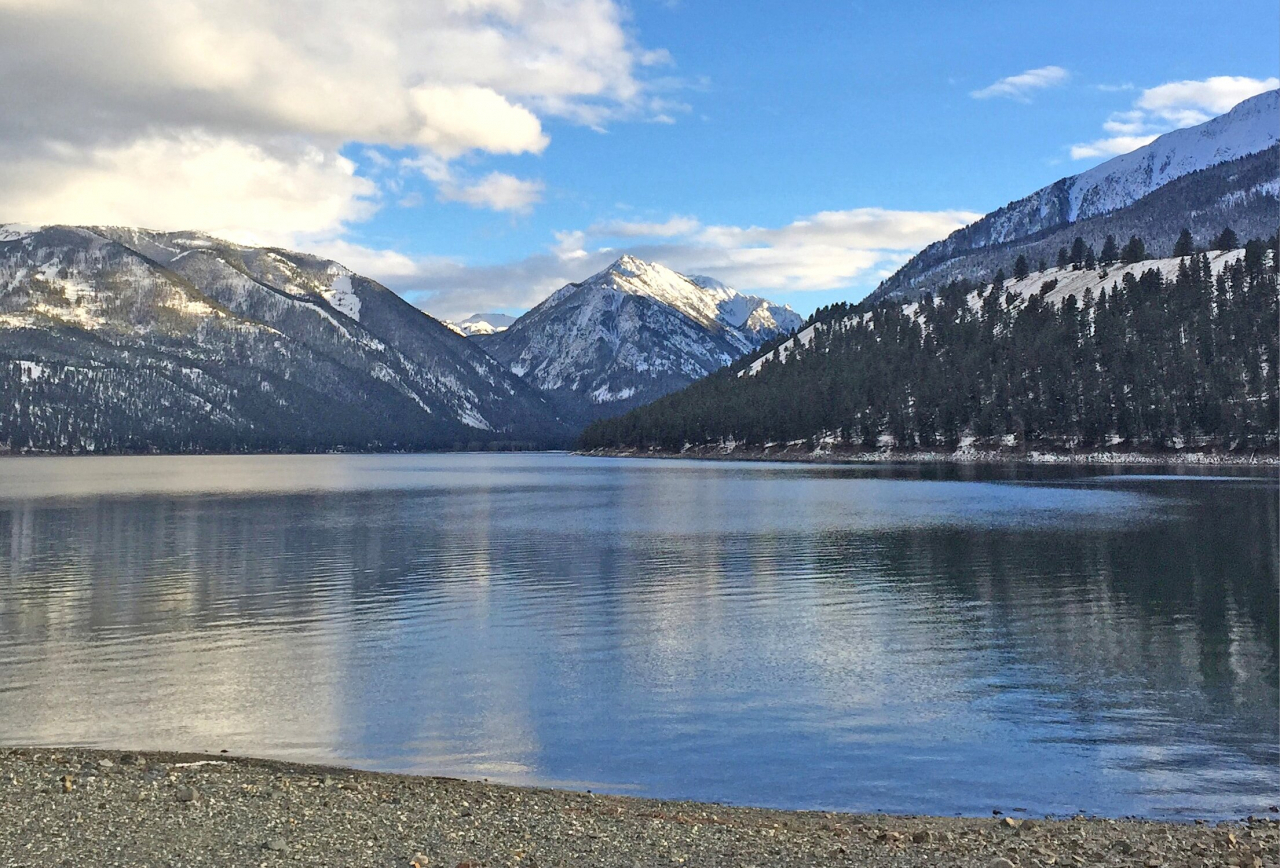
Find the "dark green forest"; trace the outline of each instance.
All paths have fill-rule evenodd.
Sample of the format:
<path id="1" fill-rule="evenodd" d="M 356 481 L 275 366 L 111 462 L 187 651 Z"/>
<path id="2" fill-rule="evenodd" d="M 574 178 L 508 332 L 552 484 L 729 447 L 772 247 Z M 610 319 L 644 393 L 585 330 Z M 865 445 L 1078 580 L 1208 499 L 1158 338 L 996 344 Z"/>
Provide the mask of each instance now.
<path id="1" fill-rule="evenodd" d="M 1206 254 L 1189 251 L 1172 280 L 1154 268 L 1057 304 L 1044 300 L 1056 282 L 1046 281 L 1039 293 L 1023 297 L 1003 290 L 1003 273 L 982 290 L 961 282 L 924 296 L 914 316 L 899 302 L 833 307 L 819 310 L 809 322 L 821 322 L 812 344 L 749 375 L 745 359 L 682 390 L 622 416 L 592 424 L 580 437 L 584 449 L 649 448 L 668 450 L 727 441 L 753 446 L 835 437 L 848 448 L 956 448 L 967 435 L 985 443 L 1064 449 L 1276 449 L 1280 418 L 1277 383 L 1278 305 L 1275 240 L 1250 242 L 1247 255 L 1214 276 Z M 1065 258 L 1093 258 L 1092 250 L 1068 251 Z"/>

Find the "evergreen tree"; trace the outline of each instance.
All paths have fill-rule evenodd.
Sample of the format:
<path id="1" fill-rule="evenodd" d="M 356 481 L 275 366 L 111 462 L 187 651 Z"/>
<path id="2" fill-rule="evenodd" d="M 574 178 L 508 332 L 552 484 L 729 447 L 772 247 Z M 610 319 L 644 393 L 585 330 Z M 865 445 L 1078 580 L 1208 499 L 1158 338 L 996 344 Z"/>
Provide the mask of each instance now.
<path id="1" fill-rule="evenodd" d="M 1194 255 L 1195 251 L 1194 241 L 1191 233 L 1189 229 L 1183 228 L 1173 250 L 1173 256 L 1181 258 Z"/>
<path id="2" fill-rule="evenodd" d="M 1106 238 L 1100 255 L 1099 260 L 1103 265 L 1109 265 L 1119 260 L 1120 256 L 1120 251 L 1115 236 L 1108 234 Z"/>
<path id="3" fill-rule="evenodd" d="M 1072 266 L 1077 268 L 1083 264 L 1086 253 L 1086 245 L 1083 237 L 1077 236 L 1072 245 L 1070 257 L 1070 262 Z"/>
<path id="4" fill-rule="evenodd" d="M 1231 227 L 1227 226 L 1222 231 L 1214 242 L 1214 249 L 1221 251 L 1237 250 L 1240 245 L 1237 235 Z"/>
<path id="5" fill-rule="evenodd" d="M 1057 256 L 1057 267 L 1060 269 L 1066 268 L 1070 262 L 1070 254 L 1066 247 L 1060 247 Z"/>
<path id="6" fill-rule="evenodd" d="M 1092 247 L 1090 246 L 1086 251 L 1084 263 L 1085 269 L 1091 271 L 1096 269 L 1097 265 L 1097 260 Z"/>
<path id="7" fill-rule="evenodd" d="M 1014 278 L 1020 280 L 1029 276 L 1030 271 L 1029 264 L 1025 256 L 1020 254 L 1016 259 L 1013 270 Z"/>
<path id="8" fill-rule="evenodd" d="M 1122 252 L 1122 262 L 1125 264 L 1132 264 L 1143 261 L 1147 258 L 1144 241 L 1139 236 L 1132 236 L 1126 244 Z"/>

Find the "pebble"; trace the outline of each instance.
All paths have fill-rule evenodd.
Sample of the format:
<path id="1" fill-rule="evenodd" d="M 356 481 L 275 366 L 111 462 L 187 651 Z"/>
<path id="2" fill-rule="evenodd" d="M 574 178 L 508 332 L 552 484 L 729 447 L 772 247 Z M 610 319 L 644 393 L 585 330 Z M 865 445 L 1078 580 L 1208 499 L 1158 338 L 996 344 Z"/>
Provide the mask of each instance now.
<path id="1" fill-rule="evenodd" d="M 1277 851 L 1280 829 L 1274 821 L 1204 825 L 1123 820 L 902 817 L 794 813 L 516 788 L 466 781 L 332 771 L 332 789 L 321 788 L 327 769 L 257 760 L 231 760 L 189 771 L 196 757 L 152 753 L 136 765 L 113 751 L 114 770 L 102 772 L 105 752 L 72 749 L 56 755 L 0 748 L 0 783 L 13 776 L 28 786 L 0 786 L 0 865 L 107 864 L 160 868 L 191 864 L 326 865 L 378 868 L 456 868 L 460 864 L 498 868 L 681 866 L 767 866 L 771 868 L 901 868 L 906 865 L 963 866 L 967 868 L 1070 868 L 1103 865 L 1143 868 L 1150 858 L 1172 868 L 1216 868 L 1227 865 L 1280 868 L 1268 855 Z M 64 776 L 75 795 L 32 799 L 31 788 L 56 793 Z M 26 846 L 34 834 L 41 843 L 40 859 L 32 862 Z M 237 861 L 228 854 L 248 851 L 259 856 Z M 172 804 L 185 797 L 201 807 Z"/>

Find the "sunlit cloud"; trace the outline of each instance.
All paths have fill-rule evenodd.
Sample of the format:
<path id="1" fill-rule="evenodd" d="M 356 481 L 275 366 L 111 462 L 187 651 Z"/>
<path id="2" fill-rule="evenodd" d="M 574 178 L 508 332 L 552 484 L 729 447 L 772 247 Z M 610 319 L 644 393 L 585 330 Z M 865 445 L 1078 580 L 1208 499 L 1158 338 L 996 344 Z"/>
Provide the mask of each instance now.
<path id="1" fill-rule="evenodd" d="M 400 149 L 447 164 L 467 155 L 470 166 L 486 155 L 537 154 L 550 146 L 544 119 L 555 117 L 599 127 L 620 118 L 646 118 L 669 114 L 670 106 L 640 78 L 641 71 L 671 63 L 665 50 L 640 47 L 630 33 L 625 6 L 613 0 L 469 0 L 465 2 L 366 0 L 356 16 L 344 0 L 315 0 L 301 16 L 292 5 L 238 0 L 149 0 L 9 2 L 0 5 L 0 219 L 30 222 L 125 223 L 161 229 L 200 229 L 239 239 L 339 238 L 351 223 L 366 219 L 386 201 L 406 201 L 391 182 L 370 183 L 341 152 L 356 143 L 373 174 L 394 168 L 385 151 Z M 540 200 L 542 183 L 495 172 L 465 178 L 453 173 L 439 182 L 438 199 L 479 207 L 523 212 Z"/>
<path id="2" fill-rule="evenodd" d="M 863 294 L 922 247 L 981 217 L 978 213 L 961 210 L 925 212 L 865 208 L 822 212 L 777 227 L 705 225 L 693 217 L 678 216 L 656 221 L 601 221 L 585 230 L 560 231 L 546 251 L 507 264 L 471 267 L 461 261 L 436 259 L 422 262 L 413 274 L 384 275 L 382 279 L 434 315 L 452 319 L 489 310 L 519 311 L 535 305 L 566 283 L 580 281 L 606 266 L 624 252 L 661 263 L 685 274 L 706 274 L 744 291 L 763 293 L 849 289 L 852 298 Z"/>
<path id="3" fill-rule="evenodd" d="M 1243 100 L 1280 86 L 1280 78 L 1259 79 L 1237 76 L 1215 76 L 1202 81 L 1186 81 L 1172 82 L 1143 90 L 1130 110 L 1113 113 L 1103 125 L 1103 129 L 1108 135 L 1090 142 L 1073 145 L 1069 151 L 1073 160 L 1118 156 L 1144 146 L 1165 132 L 1200 124 L 1228 111 Z"/>

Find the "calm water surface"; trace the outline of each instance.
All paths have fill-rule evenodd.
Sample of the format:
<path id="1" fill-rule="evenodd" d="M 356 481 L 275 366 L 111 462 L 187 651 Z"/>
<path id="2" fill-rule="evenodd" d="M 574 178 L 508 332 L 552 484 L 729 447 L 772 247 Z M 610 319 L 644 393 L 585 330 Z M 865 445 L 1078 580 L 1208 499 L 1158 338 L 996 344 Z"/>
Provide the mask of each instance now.
<path id="1" fill-rule="evenodd" d="M 1160 816 L 1241 816 L 1280 801 L 1276 474 L 1142 476 L 1078 471 L 887 468 L 609 460 L 556 455 L 0 459 L 0 743 L 191 749 L 354 764 L 358 766 L 770 806 L 978 814 L 992 809 Z"/>

